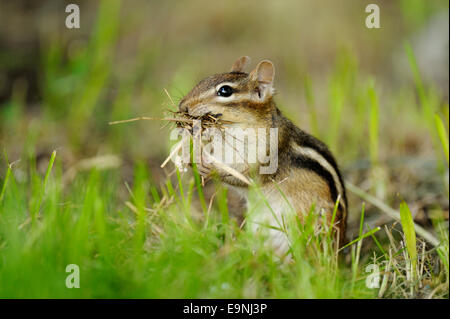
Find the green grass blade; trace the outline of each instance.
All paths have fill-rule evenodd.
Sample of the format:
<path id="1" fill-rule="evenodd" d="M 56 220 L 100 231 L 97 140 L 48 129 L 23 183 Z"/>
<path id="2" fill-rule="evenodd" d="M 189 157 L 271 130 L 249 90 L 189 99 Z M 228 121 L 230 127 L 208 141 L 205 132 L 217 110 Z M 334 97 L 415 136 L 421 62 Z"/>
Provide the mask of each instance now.
<path id="1" fill-rule="evenodd" d="M 49 177 L 52 170 L 56 155 L 56 150 L 54 150 L 51 155 L 51 156 L 46 172 L 43 183 L 41 189 L 41 191 L 34 215 L 32 216 L 33 218 L 38 215 L 45 193 Z"/>
<path id="2" fill-rule="evenodd" d="M 377 165 L 379 160 L 378 150 L 379 148 L 379 113 L 378 100 L 373 83 L 371 83 L 369 87 L 368 93 L 370 102 L 369 133 L 369 152 L 372 165 Z"/>
<path id="3" fill-rule="evenodd" d="M 416 271 L 417 256 L 416 241 L 416 234 L 414 228 L 414 222 L 410 211 L 408 206 L 404 201 L 400 205 L 400 211 L 401 223 L 405 237 L 405 242 L 410 259 L 412 267 L 412 278 L 414 282 Z"/>
<path id="4" fill-rule="evenodd" d="M 380 230 L 380 227 L 375 228 L 367 232 L 361 236 L 360 236 L 354 240 L 342 247 L 338 250 L 342 250 L 365 238 L 369 236 L 371 236 Z"/>
<path id="5" fill-rule="evenodd" d="M 363 233 L 364 218 L 365 210 L 365 204 L 363 201 L 361 212 L 360 225 L 359 232 L 359 236 L 361 237 Z"/>
<path id="6" fill-rule="evenodd" d="M 435 115 L 435 123 L 438 135 L 442 145 L 443 152 L 444 152 L 447 163 L 448 165 L 449 161 L 449 146 L 448 135 L 446 131 L 445 127 L 440 117 L 436 114 Z"/>
<path id="7" fill-rule="evenodd" d="M 1 202 L 4 196 L 6 189 L 7 184 L 10 177 L 11 171 L 11 166 L 9 163 L 8 166 L 5 176 L 2 188 L 0 195 L 0 202 Z"/>
<path id="8" fill-rule="evenodd" d="M 339 195 L 335 203 L 335 205 L 333 211 L 332 217 L 331 219 L 330 228 L 327 235 L 329 241 L 332 232 L 335 219 L 339 205 L 340 199 L 340 195 Z"/>
<path id="9" fill-rule="evenodd" d="M 421 103 L 424 108 L 428 106 L 425 90 L 419 70 L 415 56 L 411 46 L 409 43 L 405 43 L 404 46 L 405 51 L 408 58 L 413 75 L 414 80 L 419 97 Z"/>
<path id="10" fill-rule="evenodd" d="M 193 163 L 193 167 L 192 169 L 195 181 L 195 187 L 196 185 L 198 195 L 202 209 L 206 215 L 208 210 L 203 191 L 203 185 L 202 187 L 201 177 L 198 171 L 196 163 Z M 206 217 L 209 218 L 209 216 Z"/>

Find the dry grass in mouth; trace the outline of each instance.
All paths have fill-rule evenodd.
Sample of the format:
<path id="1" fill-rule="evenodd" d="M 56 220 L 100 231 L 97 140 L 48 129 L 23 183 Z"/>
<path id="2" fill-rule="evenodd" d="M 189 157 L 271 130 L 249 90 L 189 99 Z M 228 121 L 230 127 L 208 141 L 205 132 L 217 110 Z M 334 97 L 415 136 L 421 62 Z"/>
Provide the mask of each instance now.
<path id="1" fill-rule="evenodd" d="M 192 136 L 195 123 L 199 121 L 202 129 L 215 128 L 221 129 L 224 127 L 221 125 L 231 123 L 230 121 L 226 121 L 220 120 L 221 114 L 213 115 L 208 113 L 204 115 L 200 116 L 192 116 L 185 112 L 179 112 L 170 111 L 175 117 L 167 117 L 163 118 L 153 117 L 140 117 L 124 120 L 115 121 L 109 122 L 109 125 L 113 125 L 132 122 L 143 120 L 152 120 L 161 121 L 174 122 L 177 128 L 182 128 L 187 130 Z M 161 167 L 163 167 L 167 161 L 167 158 L 166 160 Z M 170 155 L 168 159 L 172 158 Z"/>
<path id="2" fill-rule="evenodd" d="M 188 129 L 191 133 L 195 122 L 196 121 L 201 121 L 201 125 L 202 129 L 215 128 L 222 129 L 224 124 L 229 124 L 233 122 L 222 120 L 221 118 L 222 114 L 212 114 L 208 113 L 201 116 L 192 116 L 186 112 L 174 112 L 174 114 L 182 121 L 176 122 L 177 126 L 183 128 Z"/>
<path id="3" fill-rule="evenodd" d="M 203 130 L 208 128 L 215 127 L 220 129 L 223 128 L 222 124 L 229 124 L 232 122 L 228 121 L 220 120 L 221 114 L 215 115 L 209 114 L 209 113 L 202 116 L 195 117 L 190 115 L 186 112 L 171 112 L 176 116 L 171 118 L 169 117 L 164 118 L 152 117 L 138 117 L 125 120 L 112 121 L 107 124 L 112 125 L 133 122 L 143 120 L 151 120 L 162 121 L 175 122 L 177 127 L 181 128 L 185 128 L 192 132 L 195 121 L 201 121 L 201 126 Z"/>
<path id="4" fill-rule="evenodd" d="M 168 110 L 169 113 L 173 114 L 173 117 L 157 118 L 159 117 L 140 117 L 124 120 L 109 122 L 109 125 L 113 125 L 117 124 L 126 123 L 143 120 L 152 120 L 167 121 L 167 123 L 174 122 L 176 127 L 186 129 L 193 137 L 193 129 L 196 121 L 200 121 L 201 129 L 215 128 L 222 129 L 224 124 L 230 124 L 233 122 L 220 119 L 222 114 L 214 114 L 207 113 L 201 116 L 193 116 L 186 112 Z M 211 159 L 217 167 L 219 167 L 226 172 L 244 182 L 245 184 L 250 185 L 251 183 L 243 174 L 232 168 L 213 156 L 209 155 Z M 176 156 L 182 147 L 182 140 L 173 147 L 171 152 L 160 167 L 163 168 L 172 158 Z M 164 89 L 165 94 L 166 94 L 171 102 L 172 106 L 177 107 L 174 101 L 168 91 Z M 202 175 L 202 185 L 204 185 L 204 178 Z"/>
<path id="5" fill-rule="evenodd" d="M 202 129 L 215 128 L 222 129 L 224 124 L 229 124 L 233 122 L 221 120 L 222 114 L 214 114 L 207 113 L 201 116 L 191 116 L 188 112 L 174 111 L 169 110 L 167 111 L 173 115 L 173 117 L 157 118 L 159 117 L 140 117 L 124 120 L 115 121 L 109 122 L 109 125 L 113 125 L 117 124 L 126 123 L 143 120 L 149 120 L 166 121 L 168 125 L 169 123 L 174 122 L 178 128 L 182 128 L 187 129 L 190 134 L 193 135 L 193 128 L 196 122 L 196 121 L 200 121 L 201 127 Z M 168 91 L 164 88 L 165 93 L 169 99 L 173 107 L 178 108 Z M 167 158 L 166 160 L 161 167 L 163 167 L 167 161 Z M 170 155 L 168 159 L 172 158 Z"/>
<path id="6" fill-rule="evenodd" d="M 186 129 L 192 136 L 195 123 L 200 120 L 201 129 L 215 128 L 222 129 L 224 124 L 229 124 L 233 122 L 221 120 L 221 114 L 217 114 L 213 115 L 208 113 L 201 116 L 191 116 L 188 112 L 170 111 L 175 117 L 160 118 L 154 117 L 140 117 L 129 119 L 109 122 L 109 125 L 112 125 L 126 123 L 143 120 L 156 120 L 161 121 L 174 122 L 178 128 Z M 241 173 L 230 167 L 221 161 L 210 155 L 210 158 L 214 163 L 218 167 L 242 181 L 249 186 L 251 182 L 243 175 Z M 183 141 L 179 141 L 173 148 L 169 155 L 161 165 L 161 169 L 178 153 L 182 146 Z M 202 184 L 204 182 L 202 176 Z"/>

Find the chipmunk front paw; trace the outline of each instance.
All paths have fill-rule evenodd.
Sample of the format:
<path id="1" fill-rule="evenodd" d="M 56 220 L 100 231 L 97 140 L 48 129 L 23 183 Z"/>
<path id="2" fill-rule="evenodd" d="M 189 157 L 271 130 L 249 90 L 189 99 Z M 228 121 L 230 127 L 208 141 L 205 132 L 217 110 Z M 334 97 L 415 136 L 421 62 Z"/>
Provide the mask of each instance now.
<path id="1" fill-rule="evenodd" d="M 197 169 L 200 175 L 204 177 L 208 177 L 211 176 L 213 170 L 213 166 L 204 162 L 200 163 L 196 163 Z"/>

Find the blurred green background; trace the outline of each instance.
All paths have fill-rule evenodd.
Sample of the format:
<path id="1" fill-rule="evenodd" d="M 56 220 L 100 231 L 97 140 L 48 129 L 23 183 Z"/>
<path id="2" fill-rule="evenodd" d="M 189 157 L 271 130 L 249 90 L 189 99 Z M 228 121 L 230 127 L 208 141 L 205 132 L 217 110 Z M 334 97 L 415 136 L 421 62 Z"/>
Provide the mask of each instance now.
<path id="1" fill-rule="evenodd" d="M 445 208 L 441 176 L 434 167 L 439 161 L 443 170 L 443 155 L 437 151 L 421 110 L 421 102 L 405 47 L 410 46 L 415 55 L 423 86 L 427 92 L 433 112 L 437 112 L 448 126 L 448 1 L 380 1 L 381 29 L 366 29 L 366 1 L 129 1 L 115 1 L 78 1 L 81 13 L 81 29 L 67 29 L 65 8 L 69 1 L 3 1 L 0 6 L 0 143 L 7 152 L 11 161 L 32 156 L 46 160 L 55 148 L 67 169 L 82 159 L 111 154 L 120 158 L 126 176 L 127 166 L 143 159 L 156 177 L 163 177 L 159 164 L 166 158 L 169 149 L 168 132 L 160 122 L 142 122 L 108 127 L 109 121 L 141 116 L 162 116 L 167 109 L 174 109 L 164 91 L 165 87 L 177 103 L 202 77 L 228 70 L 234 59 L 242 55 L 250 55 L 254 66 L 260 59 L 271 59 L 276 65 L 277 105 L 300 127 L 315 134 L 330 145 L 348 178 L 356 183 L 366 179 L 365 172 L 375 160 L 381 163 L 385 171 L 378 174 L 389 181 L 379 195 L 399 193 L 414 200 L 426 197 L 430 191 Z M 366 95 L 371 86 L 375 90 L 379 107 L 376 145 L 368 143 L 370 103 Z"/>
<path id="2" fill-rule="evenodd" d="M 28 163 L 44 176 L 52 150 L 57 150 L 57 160 L 62 176 L 62 188 L 74 181 L 80 172 L 95 168 L 119 173 L 110 182 L 121 186 L 112 195 L 111 211 L 123 206 L 129 195 L 123 183 L 132 183 L 136 169 L 147 168 L 156 190 L 165 181 L 167 173 L 174 168 L 161 169 L 160 165 L 169 154 L 168 129 L 159 121 L 146 121 L 110 126 L 107 122 L 143 116 L 162 116 L 169 110 L 175 109 L 164 90 L 177 102 L 201 79 L 214 73 L 227 72 L 236 58 L 246 54 L 252 58 L 252 67 L 261 59 L 272 59 L 276 68 L 277 106 L 299 127 L 314 134 L 329 145 L 341 166 L 345 178 L 392 207 L 398 207 L 401 200 L 406 200 L 417 223 L 431 230 L 433 213 L 440 212 L 448 222 L 448 142 L 449 108 L 449 2 L 444 0 L 349 1 L 267 1 L 207 1 L 201 0 L 179 1 L 65 1 L 0 1 L 0 176 L 4 182 L 9 163 L 15 162 L 12 172 L 15 182 L 26 185 L 34 180 Z M 78 30 L 65 28 L 66 6 L 71 2 L 80 6 L 81 26 Z M 350 193 L 350 239 L 358 232 L 361 200 Z M 365 6 L 373 2 L 380 6 L 380 29 L 367 29 Z M 366 222 L 373 227 L 391 220 L 368 204 Z M 31 191 L 24 191 L 17 201 L 26 201 Z M 70 200 L 75 206 L 80 200 L 76 195 Z M 12 202 L 15 192 L 5 189 Z M 80 179 L 78 186 L 87 184 L 86 179 Z"/>

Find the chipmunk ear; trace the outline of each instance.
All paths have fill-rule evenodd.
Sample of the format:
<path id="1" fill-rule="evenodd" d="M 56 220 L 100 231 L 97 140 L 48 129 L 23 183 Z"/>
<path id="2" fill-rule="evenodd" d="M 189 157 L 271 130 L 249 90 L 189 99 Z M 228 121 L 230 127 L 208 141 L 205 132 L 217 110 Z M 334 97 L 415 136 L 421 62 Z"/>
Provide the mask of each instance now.
<path id="1" fill-rule="evenodd" d="M 257 82 L 258 87 L 259 91 L 259 98 L 264 99 L 273 95 L 273 84 L 275 72 L 274 66 L 272 62 L 268 60 L 262 60 L 257 66 L 249 75 L 250 79 Z"/>
<path id="2" fill-rule="evenodd" d="M 231 68 L 230 72 L 243 72 L 244 69 L 250 61 L 250 57 L 246 56 L 242 56 L 234 62 Z"/>

